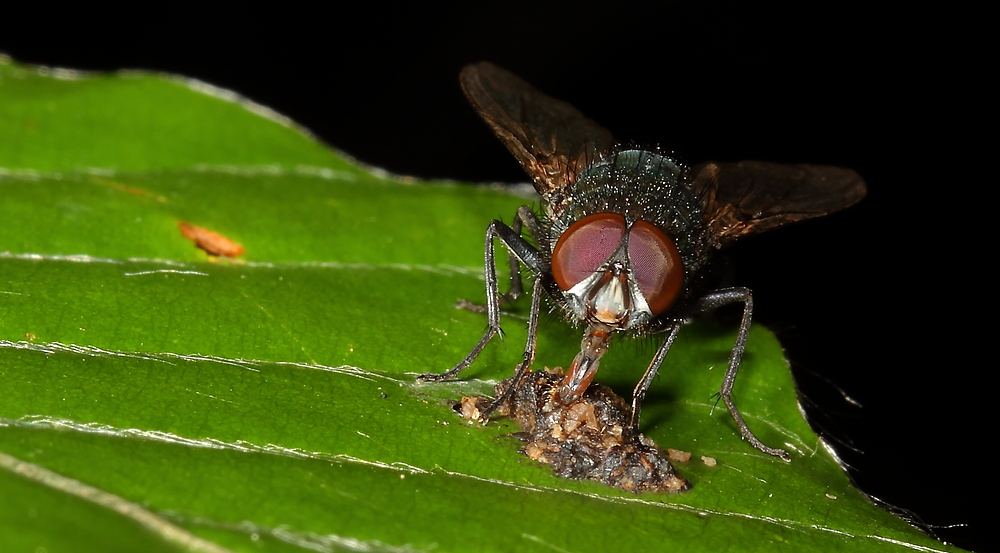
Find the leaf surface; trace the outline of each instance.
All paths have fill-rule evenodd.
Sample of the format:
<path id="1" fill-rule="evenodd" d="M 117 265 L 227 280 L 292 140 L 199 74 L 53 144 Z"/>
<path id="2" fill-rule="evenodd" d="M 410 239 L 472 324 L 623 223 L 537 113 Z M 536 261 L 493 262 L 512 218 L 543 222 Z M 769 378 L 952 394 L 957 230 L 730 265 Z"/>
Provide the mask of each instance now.
<path id="1" fill-rule="evenodd" d="M 686 495 L 630 494 L 594 482 L 563 480 L 521 455 L 510 424 L 468 425 L 447 404 L 465 394 L 486 393 L 518 363 L 525 337 L 526 301 L 517 302 L 504 317 L 505 339 L 492 342 L 460 382 L 416 385 L 415 374 L 444 371 L 464 356 L 484 330 L 485 316 L 453 308 L 457 299 L 483 300 L 482 238 L 489 219 L 510 217 L 524 200 L 499 189 L 395 178 L 361 167 L 264 108 L 194 80 L 142 73 L 92 75 L 20 66 L 5 59 L 0 67 L 0 324 L 0 549 L 261 551 L 601 551 L 606 550 L 773 551 L 779 543 L 797 551 L 952 551 L 865 499 L 800 415 L 791 374 L 772 333 L 755 326 L 734 397 L 761 440 L 791 450 L 791 464 L 761 454 L 742 441 L 728 412 L 713 405 L 736 328 L 705 321 L 684 327 L 643 407 L 643 431 L 660 445 L 692 452 L 693 460 L 677 468 L 695 487 Z M 598 379 L 627 396 L 662 339 L 619 340 L 604 359 Z M 578 350 L 580 334 L 553 315 L 542 321 L 536 366 L 565 366 Z M 247 253 L 237 261 L 212 259 L 180 234 L 180 220 L 207 228 L 243 245 Z M 713 468 L 698 460 L 703 455 L 719 460 Z"/>

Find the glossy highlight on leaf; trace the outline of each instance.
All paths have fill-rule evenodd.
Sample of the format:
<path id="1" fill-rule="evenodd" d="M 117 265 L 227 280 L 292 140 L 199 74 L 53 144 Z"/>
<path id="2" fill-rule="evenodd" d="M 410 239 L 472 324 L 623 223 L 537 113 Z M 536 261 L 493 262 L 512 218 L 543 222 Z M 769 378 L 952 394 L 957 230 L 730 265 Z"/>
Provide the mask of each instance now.
<path id="1" fill-rule="evenodd" d="M 526 304 L 516 303 L 505 323 L 508 340 L 489 346 L 465 381 L 417 385 L 415 374 L 447 369 L 482 332 L 484 316 L 452 308 L 457 298 L 482 299 L 482 231 L 490 219 L 511 214 L 524 200 L 489 188 L 433 182 L 407 183 L 369 173 L 268 111 L 189 79 L 151 74 L 53 76 L 53 72 L 0 60 L 0 348 L 0 551 L 155 551 L 590 551 L 605 550 L 772 551 L 780 545 L 799 551 L 953 551 L 871 504 L 850 482 L 830 452 L 799 415 L 793 382 L 774 336 L 754 327 L 735 396 L 762 436 L 793 451 L 792 464 L 765 457 L 740 440 L 727 413 L 711 403 L 736 329 L 704 320 L 684 330 L 646 401 L 642 430 L 660 445 L 690 451 L 694 460 L 676 467 L 695 487 L 685 495 L 629 494 L 593 482 L 565 480 L 519 454 L 510 425 L 468 426 L 446 403 L 465 395 L 486 393 L 519 362 Z M 638 341 L 621 343 L 604 360 L 600 381 L 625 394 L 645 367 L 651 344 Z M 541 325 L 538 366 L 565 366 L 579 348 L 578 334 L 554 317 Z M 178 233 L 177 221 L 193 221 L 246 247 L 240 261 L 214 260 Z M 719 460 L 714 468 L 697 461 L 703 454 Z"/>

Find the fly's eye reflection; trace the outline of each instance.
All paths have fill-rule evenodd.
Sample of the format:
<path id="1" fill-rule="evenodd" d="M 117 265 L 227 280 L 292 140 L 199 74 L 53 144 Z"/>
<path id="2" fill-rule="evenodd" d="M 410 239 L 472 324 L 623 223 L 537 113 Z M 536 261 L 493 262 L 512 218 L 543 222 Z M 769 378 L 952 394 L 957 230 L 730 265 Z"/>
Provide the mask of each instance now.
<path id="1" fill-rule="evenodd" d="M 513 375 L 498 386 L 496 399 L 475 412 L 484 422 L 493 412 L 532 411 L 525 420 L 603 408 L 625 414 L 620 426 L 622 447 L 646 459 L 639 463 L 670 464 L 648 451 L 648 441 L 637 432 L 642 401 L 683 324 L 691 318 L 729 304 L 743 304 L 743 314 L 718 395 L 731 414 L 742 437 L 760 451 L 789 461 L 786 451 L 761 443 L 746 423 L 731 395 L 750 329 L 753 302 L 751 290 L 742 287 L 710 288 L 710 269 L 715 253 L 742 237 L 843 209 L 859 201 L 867 192 L 862 178 L 853 170 L 821 165 L 787 165 L 755 161 L 728 163 L 706 162 L 688 168 L 657 152 L 619 147 L 610 132 L 565 102 L 547 96 L 513 74 L 486 62 L 465 67 L 459 78 L 469 102 L 522 165 L 542 199 L 540 215 L 523 205 L 510 226 L 494 219 L 487 228 L 485 257 L 487 330 L 465 358 L 445 373 L 421 375 L 422 382 L 452 378 L 471 365 L 500 329 L 500 295 L 493 240 L 498 239 L 508 249 L 512 270 L 522 265 L 535 276 L 524 356 Z M 663 336 L 662 343 L 633 392 L 630 408 L 609 408 L 621 399 L 590 386 L 603 357 L 616 333 Z M 563 376 L 529 371 L 536 355 L 536 340 L 542 295 L 546 295 L 569 321 L 585 328 L 580 350 Z M 508 296 L 515 299 L 523 293 L 518 270 L 514 270 Z M 534 239 L 534 245 L 522 236 L 523 229 Z M 578 462 L 612 462 L 608 458 Z M 533 447 L 564 447 L 547 443 Z M 581 448 L 571 443 L 565 452 Z M 570 452 L 561 458 L 575 460 Z"/>

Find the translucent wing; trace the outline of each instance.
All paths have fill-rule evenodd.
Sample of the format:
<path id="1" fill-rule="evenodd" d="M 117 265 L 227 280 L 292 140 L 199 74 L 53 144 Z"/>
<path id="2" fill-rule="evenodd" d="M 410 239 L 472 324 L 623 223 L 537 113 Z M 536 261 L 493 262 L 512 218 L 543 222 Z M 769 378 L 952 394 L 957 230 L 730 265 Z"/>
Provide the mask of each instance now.
<path id="1" fill-rule="evenodd" d="M 569 188 L 576 179 L 577 173 L 585 168 L 598 153 L 609 150 L 613 144 L 613 137 L 609 131 L 585 116 L 570 104 L 550 97 L 515 75 L 488 62 L 482 62 L 465 67 L 459 76 L 463 90 L 476 111 L 488 123 L 533 179 L 535 188 L 553 211 L 560 211 L 569 194 Z"/>
<path id="2" fill-rule="evenodd" d="M 865 181 L 855 171 L 841 167 L 802 164 L 791 165 L 754 161 L 742 161 L 734 163 L 707 162 L 692 168 L 692 187 L 701 200 L 705 212 L 704 217 L 710 236 L 714 236 L 715 246 L 720 248 L 743 236 L 757 233 L 790 223 L 832 213 L 853 205 L 866 195 Z"/>

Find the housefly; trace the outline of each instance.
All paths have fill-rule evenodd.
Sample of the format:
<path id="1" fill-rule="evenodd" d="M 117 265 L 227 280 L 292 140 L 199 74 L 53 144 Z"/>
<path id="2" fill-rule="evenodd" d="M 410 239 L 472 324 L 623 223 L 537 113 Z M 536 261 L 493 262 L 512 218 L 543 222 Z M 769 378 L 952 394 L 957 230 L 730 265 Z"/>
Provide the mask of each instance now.
<path id="1" fill-rule="evenodd" d="M 866 193 L 865 183 L 855 171 L 831 166 L 789 165 L 752 161 L 729 163 L 706 162 L 689 168 L 658 152 L 626 148 L 615 143 L 610 132 L 567 103 L 545 95 L 520 78 L 485 61 L 462 69 L 460 83 L 472 106 L 525 168 L 542 200 L 541 215 L 521 205 L 510 227 L 496 219 L 489 224 L 485 240 L 486 303 L 488 328 L 470 353 L 448 372 L 420 376 L 422 381 L 451 379 L 467 368 L 500 330 L 500 298 L 493 240 L 498 238 L 510 252 L 512 300 L 522 294 L 520 264 L 533 273 L 527 344 L 511 385 L 481 413 L 483 421 L 510 397 L 534 360 L 541 295 L 547 293 L 570 321 L 585 328 L 580 350 L 552 396 L 564 405 L 578 400 L 588 388 L 615 333 L 643 334 L 662 333 L 665 338 L 633 392 L 630 419 L 625 432 L 637 437 L 641 402 L 685 320 L 731 303 L 744 305 L 739 330 L 718 395 L 731 413 L 743 437 L 758 450 L 788 460 L 786 451 L 763 444 L 748 426 L 730 397 L 749 333 L 753 307 L 751 291 L 743 286 L 705 290 L 706 273 L 713 254 L 740 238 L 794 222 L 835 212 L 859 201 Z M 521 236 L 525 227 L 535 246 Z"/>

